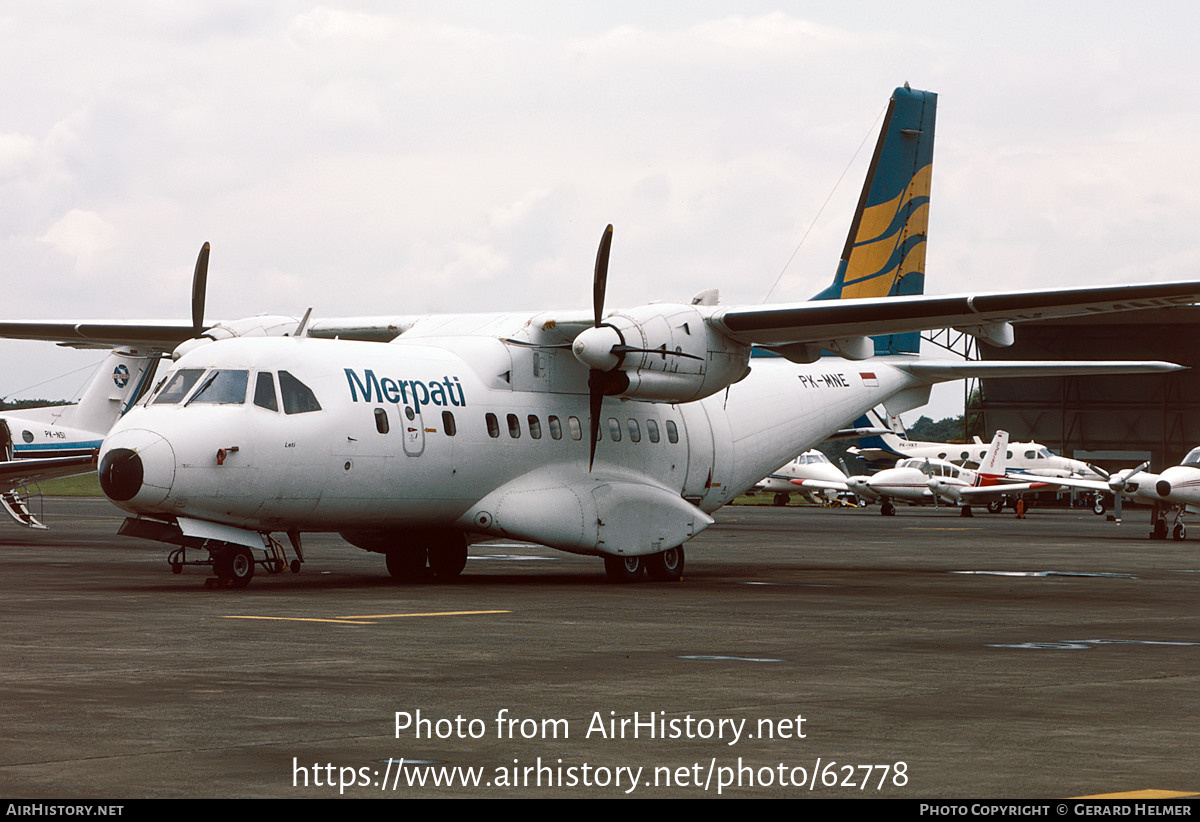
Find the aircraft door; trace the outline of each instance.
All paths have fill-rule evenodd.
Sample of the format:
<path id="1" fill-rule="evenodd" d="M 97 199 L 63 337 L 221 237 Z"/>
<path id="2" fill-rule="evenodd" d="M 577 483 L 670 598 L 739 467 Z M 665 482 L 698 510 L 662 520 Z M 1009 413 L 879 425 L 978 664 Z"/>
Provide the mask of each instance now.
<path id="1" fill-rule="evenodd" d="M 406 456 L 415 457 L 420 456 L 425 450 L 425 433 L 422 415 L 418 407 L 408 403 L 398 403 L 398 408 L 400 421 L 403 429 L 403 449 Z"/>
<path id="2" fill-rule="evenodd" d="M 687 468 L 681 495 L 686 499 L 697 504 L 708 495 L 712 483 L 714 454 L 714 445 L 711 425 L 702 403 L 685 403 L 678 406 L 682 416 L 682 438 L 687 451 Z"/>

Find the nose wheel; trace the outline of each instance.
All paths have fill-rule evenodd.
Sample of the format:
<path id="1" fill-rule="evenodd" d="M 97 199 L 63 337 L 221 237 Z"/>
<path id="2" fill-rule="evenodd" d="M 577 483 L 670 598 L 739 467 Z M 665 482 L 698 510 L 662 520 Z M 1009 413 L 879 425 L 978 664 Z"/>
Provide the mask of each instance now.
<path id="1" fill-rule="evenodd" d="M 242 588 L 247 586 L 253 577 L 256 563 L 251 550 L 245 546 L 231 546 L 215 552 L 213 556 L 213 570 L 218 579 L 223 583 L 230 586 Z"/>

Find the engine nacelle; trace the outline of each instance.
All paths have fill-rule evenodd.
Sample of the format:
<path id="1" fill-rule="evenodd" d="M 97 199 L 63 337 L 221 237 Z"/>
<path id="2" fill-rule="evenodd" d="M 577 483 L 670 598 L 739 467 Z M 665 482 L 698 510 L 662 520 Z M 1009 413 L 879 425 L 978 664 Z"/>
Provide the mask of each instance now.
<path id="1" fill-rule="evenodd" d="M 710 396 L 743 378 L 748 372 L 750 346 L 737 343 L 712 328 L 695 306 L 655 304 L 610 314 L 600 327 L 585 330 L 578 335 L 573 345 L 575 356 L 591 370 L 605 372 L 605 395 L 665 402 L 687 402 Z"/>
<path id="2" fill-rule="evenodd" d="M 203 345 L 220 340 L 240 337 L 279 336 L 289 336 L 295 332 L 299 323 L 298 318 L 272 315 L 261 315 L 217 324 L 209 328 L 199 336 L 184 342 L 175 348 L 171 355 L 173 360 L 177 360 L 185 354 Z"/>

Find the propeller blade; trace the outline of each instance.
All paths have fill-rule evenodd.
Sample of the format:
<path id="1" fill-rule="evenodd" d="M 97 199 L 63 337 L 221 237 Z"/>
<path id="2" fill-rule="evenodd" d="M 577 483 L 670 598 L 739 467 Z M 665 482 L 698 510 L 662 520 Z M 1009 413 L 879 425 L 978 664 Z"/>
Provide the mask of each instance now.
<path id="1" fill-rule="evenodd" d="M 207 274 L 210 251 L 210 244 L 206 241 L 199 252 L 194 271 L 191 302 L 193 331 L 198 335 L 202 329 L 205 306 Z"/>
<path id="2" fill-rule="evenodd" d="M 600 415 L 604 392 L 604 383 L 603 372 L 594 370 L 589 373 L 589 417 L 590 439 L 589 472 L 593 469 L 600 423 Z"/>
<path id="3" fill-rule="evenodd" d="M 1108 480 L 1111 476 L 1111 474 L 1105 470 L 1093 464 L 1087 463 L 1087 467 L 1092 471 L 1103 478 L 1103 479 Z"/>
<path id="4" fill-rule="evenodd" d="M 605 297 L 609 257 L 612 239 L 613 227 L 609 224 L 602 235 L 596 257 L 593 286 L 594 327 L 600 327 Z"/>

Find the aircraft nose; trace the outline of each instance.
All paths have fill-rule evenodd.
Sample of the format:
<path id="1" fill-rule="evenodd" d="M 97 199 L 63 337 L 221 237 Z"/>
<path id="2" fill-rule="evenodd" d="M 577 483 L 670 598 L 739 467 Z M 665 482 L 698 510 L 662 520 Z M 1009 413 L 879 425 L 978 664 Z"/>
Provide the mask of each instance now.
<path id="1" fill-rule="evenodd" d="M 1155 490 L 1160 496 L 1165 497 L 1170 495 L 1172 490 L 1172 486 L 1167 480 L 1163 479 L 1158 481 L 1155 486 Z"/>
<path id="2" fill-rule="evenodd" d="M 133 498 L 141 489 L 144 475 L 143 462 L 135 451 L 127 448 L 115 448 L 106 452 L 99 465 L 99 481 L 104 494 L 114 501 L 127 501 Z"/>
<path id="3" fill-rule="evenodd" d="M 176 460 L 172 446 L 163 436 L 153 431 L 138 428 L 113 431 L 106 439 L 101 451 L 98 471 L 101 488 L 109 499 L 128 510 L 149 510 L 163 502 L 169 495 L 175 479 Z"/>

